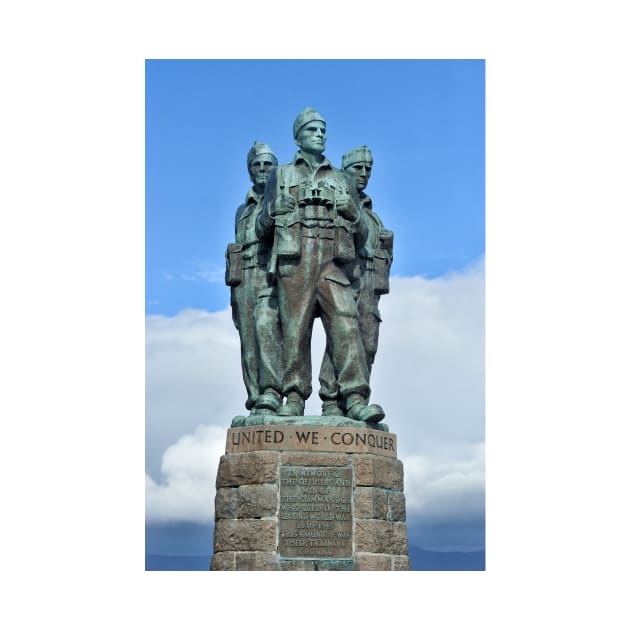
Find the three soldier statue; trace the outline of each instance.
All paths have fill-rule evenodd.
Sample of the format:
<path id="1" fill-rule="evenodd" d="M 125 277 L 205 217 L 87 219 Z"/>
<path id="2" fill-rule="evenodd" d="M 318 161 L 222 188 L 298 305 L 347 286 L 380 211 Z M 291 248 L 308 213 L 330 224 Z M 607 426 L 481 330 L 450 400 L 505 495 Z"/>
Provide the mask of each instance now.
<path id="1" fill-rule="evenodd" d="M 322 416 L 342 416 L 369 423 L 377 423 L 386 416 L 380 405 L 370 403 L 370 374 L 377 348 L 380 319 L 378 304 L 381 295 L 389 291 L 389 273 L 393 256 L 393 233 L 385 229 L 365 191 L 370 177 L 373 160 L 368 146 L 357 147 L 342 156 L 342 170 L 336 169 L 324 155 L 327 123 L 317 111 L 306 107 L 295 120 L 292 133 L 299 148 L 292 163 L 280 165 L 269 145 L 255 142 L 246 159 L 252 187 L 236 213 L 235 243 L 229 244 L 226 256 L 226 282 L 231 288 L 232 316 L 240 337 L 242 371 L 247 394 L 246 407 L 252 415 L 304 416 L 305 401 L 312 394 L 311 341 L 314 319 L 320 316 L 326 335 L 326 348 L 319 375 Z"/>

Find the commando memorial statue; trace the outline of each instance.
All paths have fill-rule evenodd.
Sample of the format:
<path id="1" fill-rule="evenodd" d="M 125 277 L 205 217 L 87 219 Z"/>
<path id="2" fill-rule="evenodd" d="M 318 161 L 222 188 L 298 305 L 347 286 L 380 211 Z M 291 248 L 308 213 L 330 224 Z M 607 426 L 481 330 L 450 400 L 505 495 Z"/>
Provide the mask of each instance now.
<path id="1" fill-rule="evenodd" d="M 233 319 L 240 336 L 243 378 L 247 393 L 246 407 L 252 415 L 304 416 L 305 401 L 312 393 L 311 341 L 314 319 L 320 317 L 326 334 L 326 351 L 320 372 L 322 408 L 324 416 L 339 416 L 369 423 L 379 423 L 386 414 L 378 404 L 369 404 L 370 392 L 369 377 L 376 352 L 380 319 L 377 300 L 388 291 L 388 277 L 392 259 L 393 233 L 385 229 L 365 192 L 373 161 L 369 147 L 361 146 L 344 155 L 340 171 L 324 156 L 327 123 L 317 111 L 308 108 L 299 114 L 293 125 L 293 136 L 299 149 L 291 163 L 280 166 L 270 146 L 256 142 L 247 155 L 247 165 L 253 185 L 236 214 L 236 239 L 227 248 L 226 284 L 230 285 Z"/>
<path id="2" fill-rule="evenodd" d="M 231 303 L 233 320 L 240 336 L 242 373 L 247 393 L 246 407 L 254 414 L 266 411 L 275 412 L 281 403 L 282 379 L 282 341 L 279 327 L 277 303 L 277 289 L 268 279 L 270 248 L 268 242 L 260 240 L 256 232 L 256 222 L 261 209 L 265 186 L 272 168 L 278 165 L 276 156 L 268 145 L 256 142 L 247 154 L 247 166 L 253 186 L 248 192 L 244 203 L 236 210 L 235 227 L 235 243 L 229 244 L 226 256 L 226 282 L 231 288 Z"/>
<path id="3" fill-rule="evenodd" d="M 235 416 L 228 430 L 225 455 L 221 457 L 216 484 L 213 570 L 409 570 L 402 462 L 396 459 L 396 436 L 388 431 L 383 407 L 371 401 L 370 377 L 377 350 L 380 324 L 379 299 L 389 291 L 389 275 L 393 259 L 393 232 L 386 229 L 366 192 L 374 161 L 370 148 L 364 144 L 344 153 L 340 170 L 324 155 L 327 127 L 321 113 L 307 106 L 293 122 L 293 136 L 298 149 L 292 162 L 281 165 L 269 145 L 256 141 L 247 154 L 247 167 L 252 185 L 235 214 L 235 239 L 226 250 L 226 284 L 230 286 L 232 317 L 240 339 L 241 361 L 248 416 Z M 326 337 L 326 347 L 319 373 L 322 416 L 305 416 L 305 403 L 312 393 L 311 339 L 315 319 L 320 317 Z"/>

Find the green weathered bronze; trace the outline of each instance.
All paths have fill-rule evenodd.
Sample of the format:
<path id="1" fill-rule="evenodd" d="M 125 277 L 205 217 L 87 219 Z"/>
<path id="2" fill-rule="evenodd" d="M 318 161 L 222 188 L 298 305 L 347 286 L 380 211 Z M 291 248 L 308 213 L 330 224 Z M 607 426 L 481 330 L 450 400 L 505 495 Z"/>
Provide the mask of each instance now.
<path id="1" fill-rule="evenodd" d="M 366 357 L 368 371 L 371 372 L 378 346 L 378 339 L 381 316 L 378 306 L 381 295 L 389 292 L 389 274 L 393 258 L 393 232 L 386 230 L 381 220 L 372 207 L 372 199 L 364 192 L 370 178 L 374 159 L 369 148 L 364 145 L 345 153 L 342 158 L 342 166 L 345 172 L 349 174 L 357 190 L 361 209 L 367 228 L 367 238 L 357 252 L 357 259 L 347 266 L 348 276 L 352 279 L 357 298 L 359 330 Z M 339 395 L 338 385 L 328 346 L 323 358 L 319 377 L 323 416 L 343 414 L 343 401 Z"/>
<path id="2" fill-rule="evenodd" d="M 321 317 L 339 392 L 347 416 L 356 420 L 378 422 L 385 416 L 380 406 L 367 404 L 370 395 L 368 366 L 359 330 L 357 302 L 345 266 L 356 262 L 357 248 L 365 243 L 367 236 L 367 222 L 361 210 L 355 186 L 346 173 L 335 168 L 323 154 L 326 137 L 326 122 L 318 112 L 308 107 L 298 115 L 293 128 L 295 141 L 299 148 L 293 162 L 280 167 L 272 173 L 266 186 L 265 203 L 256 223 L 260 238 L 273 238 L 270 272 L 277 282 L 279 311 L 284 345 L 284 374 L 283 393 L 288 399 L 278 413 L 286 416 L 303 415 L 305 401 L 312 393 L 311 343 L 312 329 L 315 317 Z"/>
<path id="3" fill-rule="evenodd" d="M 240 336 L 242 373 L 247 393 L 246 408 L 252 410 L 253 414 L 275 412 L 282 402 L 282 339 L 279 325 L 276 287 L 268 279 L 268 269 L 270 250 L 268 244 L 260 240 L 256 233 L 256 220 L 261 210 L 265 185 L 271 171 L 278 163 L 276 156 L 267 144 L 255 142 L 247 157 L 247 166 L 253 186 L 248 192 L 244 203 L 236 210 L 235 225 L 235 243 L 229 244 L 226 254 L 226 282 L 231 288 L 232 317 Z"/>
<path id="4" fill-rule="evenodd" d="M 343 156 L 343 170 L 336 169 L 324 155 L 327 125 L 320 113 L 308 107 L 297 116 L 292 129 L 298 149 L 293 162 L 277 167 L 277 160 L 267 145 L 256 143 L 248 155 L 248 168 L 254 185 L 236 216 L 236 242 L 228 247 L 226 281 L 232 288 L 233 319 L 240 335 L 243 376 L 248 395 L 246 405 L 252 416 L 279 416 L 287 420 L 304 416 L 305 401 L 312 393 L 311 341 L 314 319 L 320 316 L 326 333 L 327 349 L 320 373 L 323 415 L 344 417 L 357 422 L 378 423 L 386 416 L 379 405 L 369 403 L 370 392 L 369 377 L 377 347 L 379 324 L 378 302 L 380 295 L 387 292 L 393 237 L 371 208 L 371 200 L 364 192 L 371 172 L 372 156 L 367 146 L 358 147 Z"/>

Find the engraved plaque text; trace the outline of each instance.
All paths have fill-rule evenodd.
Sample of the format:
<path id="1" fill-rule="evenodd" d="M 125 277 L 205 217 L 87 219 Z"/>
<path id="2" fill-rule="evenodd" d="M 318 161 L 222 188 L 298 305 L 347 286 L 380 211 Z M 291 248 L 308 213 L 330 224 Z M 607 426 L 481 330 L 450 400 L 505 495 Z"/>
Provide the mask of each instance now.
<path id="1" fill-rule="evenodd" d="M 351 467 L 325 467 L 281 466 L 280 471 L 279 548 L 279 556 L 285 558 L 351 558 L 353 549 L 352 510 L 352 490 L 353 480 Z"/>

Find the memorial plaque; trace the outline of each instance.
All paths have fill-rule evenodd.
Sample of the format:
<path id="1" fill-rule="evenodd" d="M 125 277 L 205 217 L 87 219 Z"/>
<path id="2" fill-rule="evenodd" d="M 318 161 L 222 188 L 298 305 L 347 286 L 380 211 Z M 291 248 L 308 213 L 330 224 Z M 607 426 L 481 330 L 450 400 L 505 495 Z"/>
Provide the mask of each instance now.
<path id="1" fill-rule="evenodd" d="M 280 471 L 279 548 L 279 556 L 283 558 L 351 558 L 353 551 L 353 534 L 352 501 L 353 475 L 352 467 L 325 467 L 281 466 Z"/>

